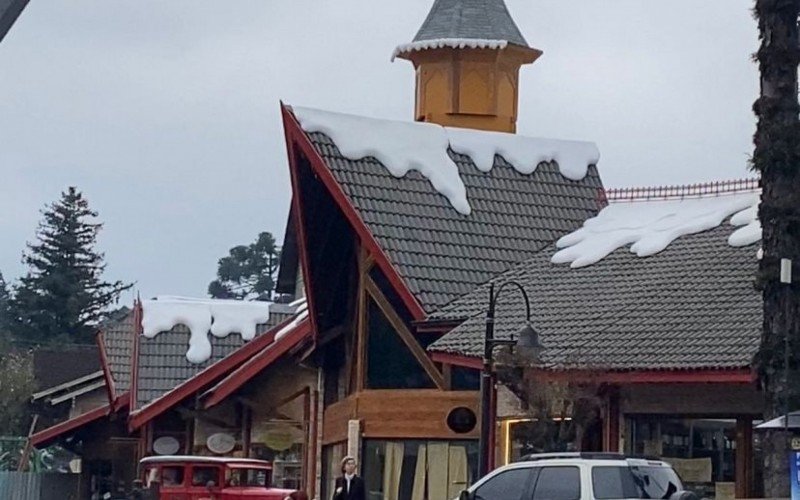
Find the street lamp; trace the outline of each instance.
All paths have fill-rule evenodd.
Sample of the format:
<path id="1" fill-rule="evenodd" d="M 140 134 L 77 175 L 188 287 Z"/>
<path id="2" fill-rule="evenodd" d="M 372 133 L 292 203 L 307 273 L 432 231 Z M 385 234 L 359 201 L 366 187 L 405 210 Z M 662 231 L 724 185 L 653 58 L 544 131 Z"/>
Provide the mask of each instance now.
<path id="1" fill-rule="evenodd" d="M 531 325 L 530 303 L 524 287 L 515 281 L 508 281 L 500 285 L 495 293 L 494 284 L 490 285 L 489 305 L 486 316 L 486 329 L 484 343 L 484 351 L 481 378 L 481 427 L 480 431 L 478 472 L 480 477 L 485 476 L 488 472 L 489 457 L 492 450 L 489 450 L 489 441 L 492 419 L 491 414 L 492 376 L 493 354 L 494 348 L 498 346 L 516 347 L 519 351 L 531 355 L 536 361 L 544 348 L 539 339 L 538 333 Z M 508 340 L 494 338 L 495 309 L 496 301 L 503 290 L 509 285 L 518 288 L 524 299 L 526 307 L 526 325 L 517 334 L 517 341 L 513 336 Z"/>

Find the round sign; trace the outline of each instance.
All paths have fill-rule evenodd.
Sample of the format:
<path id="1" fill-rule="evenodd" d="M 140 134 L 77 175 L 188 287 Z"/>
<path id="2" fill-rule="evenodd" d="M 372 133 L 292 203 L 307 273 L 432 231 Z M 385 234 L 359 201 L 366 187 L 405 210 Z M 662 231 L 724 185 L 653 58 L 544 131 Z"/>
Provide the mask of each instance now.
<path id="1" fill-rule="evenodd" d="M 294 443 L 294 437 L 291 429 L 285 428 L 275 428 L 277 429 L 272 429 L 264 433 L 263 437 L 263 441 L 266 446 L 275 451 L 284 451 L 289 449 Z"/>
<path id="2" fill-rule="evenodd" d="M 176 438 L 169 436 L 163 436 L 156 439 L 153 443 L 153 450 L 156 454 L 161 455 L 172 455 L 178 452 L 180 448 L 180 443 Z"/>
<path id="3" fill-rule="evenodd" d="M 457 407 L 450 411 L 447 417 L 447 424 L 449 429 L 458 434 L 470 433 L 475 427 L 477 423 L 477 418 L 475 413 L 471 409 L 464 407 Z"/>
<path id="4" fill-rule="evenodd" d="M 217 433 L 210 436 L 207 440 L 207 448 L 214 453 L 221 454 L 229 453 L 234 449 L 236 442 L 235 438 L 229 434 L 225 433 Z"/>

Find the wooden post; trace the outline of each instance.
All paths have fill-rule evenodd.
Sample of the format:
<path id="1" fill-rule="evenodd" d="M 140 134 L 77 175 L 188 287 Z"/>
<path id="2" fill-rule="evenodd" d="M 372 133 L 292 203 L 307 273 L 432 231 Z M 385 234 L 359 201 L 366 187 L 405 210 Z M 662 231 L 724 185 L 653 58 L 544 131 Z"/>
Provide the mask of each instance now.
<path id="1" fill-rule="evenodd" d="M 753 439 L 752 430 L 752 417 L 738 417 L 736 423 L 735 481 L 735 492 L 736 498 L 749 498 L 752 490 L 752 443 Z"/>
<path id="2" fill-rule="evenodd" d="M 31 440 L 33 434 L 35 430 L 36 425 L 38 421 L 38 414 L 34 414 L 32 422 L 27 437 L 25 446 L 23 449 L 18 466 L 18 472 L 24 472 L 27 467 L 32 447 Z"/>

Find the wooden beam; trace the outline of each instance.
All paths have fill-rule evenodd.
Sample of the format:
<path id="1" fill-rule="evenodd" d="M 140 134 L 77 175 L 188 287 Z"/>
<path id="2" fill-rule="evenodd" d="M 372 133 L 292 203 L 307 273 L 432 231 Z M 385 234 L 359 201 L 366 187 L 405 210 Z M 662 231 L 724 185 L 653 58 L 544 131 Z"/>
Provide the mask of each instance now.
<path id="1" fill-rule="evenodd" d="M 735 494 L 736 498 L 750 498 L 752 490 L 752 463 L 753 459 L 752 450 L 753 437 L 752 432 L 752 417 L 739 417 L 736 422 L 735 479 Z"/>
<path id="2" fill-rule="evenodd" d="M 437 368 L 426 352 L 420 345 L 402 320 L 392 307 L 389 302 L 371 278 L 367 276 L 365 283 L 366 290 L 375 301 L 378 306 L 395 329 L 398 334 L 411 351 L 414 356 L 431 378 L 438 389 L 446 390 L 446 386 L 444 378 L 442 374 Z"/>
<path id="3" fill-rule="evenodd" d="M 452 365 L 448 364 L 442 364 L 442 372 L 446 390 L 452 390 Z"/>
<path id="4" fill-rule="evenodd" d="M 369 255 L 363 246 L 359 248 L 358 257 L 358 275 L 357 298 L 355 313 L 356 315 L 355 321 L 356 355 L 355 391 L 363 390 L 365 386 L 367 359 L 367 337 L 366 330 L 367 326 L 366 315 L 367 313 L 366 308 L 367 304 L 365 284 L 371 264 L 369 262 Z"/>

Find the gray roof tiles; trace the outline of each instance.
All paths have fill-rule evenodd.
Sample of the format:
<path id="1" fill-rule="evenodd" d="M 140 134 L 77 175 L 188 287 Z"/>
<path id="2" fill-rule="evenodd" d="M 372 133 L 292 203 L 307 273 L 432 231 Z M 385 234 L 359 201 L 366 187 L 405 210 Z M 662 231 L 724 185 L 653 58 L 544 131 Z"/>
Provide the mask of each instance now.
<path id="1" fill-rule="evenodd" d="M 755 246 L 732 248 L 725 241 L 735 228 L 725 225 L 712 230 L 679 238 L 660 254 L 645 258 L 637 257 L 626 248 L 620 249 L 594 265 L 574 270 L 567 265 L 553 265 L 548 261 L 556 249 L 551 246 L 495 279 L 497 283 L 514 279 L 522 284 L 530 296 L 534 326 L 540 333 L 546 349 L 543 359 L 544 364 L 557 369 L 580 368 L 619 370 L 650 369 L 707 369 L 748 367 L 759 343 L 762 318 L 761 299 L 753 284 L 757 263 Z M 432 314 L 431 319 L 469 318 L 432 345 L 429 350 L 477 356 L 481 353 L 485 325 L 483 319 L 488 301 L 488 283 Z M 509 288 L 498 302 L 496 332 L 497 338 L 507 338 L 524 325 L 524 306 L 520 294 Z"/>
<path id="2" fill-rule="evenodd" d="M 120 394 L 129 390 L 130 386 L 131 372 L 131 357 L 134 335 L 133 312 L 131 311 L 121 319 L 106 323 L 103 328 L 103 336 L 105 343 L 105 348 L 112 377 L 114 379 L 116 392 Z"/>
<path id="3" fill-rule="evenodd" d="M 503 0 L 436 0 L 427 17 L 414 38 L 414 42 L 448 38 L 453 39 L 470 39 L 503 40 L 524 47 L 529 47 L 527 42 L 511 16 Z"/>
<path id="4" fill-rule="evenodd" d="M 575 229 L 598 211 L 598 191 L 602 185 L 595 168 L 591 167 L 587 176 L 582 181 L 572 181 L 561 175 L 556 164 L 541 164 L 533 174 L 521 174 L 499 157 L 490 173 L 480 172 L 468 156 L 449 153 L 458 166 L 473 212 L 468 216 L 461 215 L 431 185 L 422 175 L 414 171 L 398 179 L 372 157 L 352 161 L 343 157 L 330 138 L 319 132 L 307 134 L 358 213 L 425 310 L 430 312 L 461 296 L 522 260 L 532 257 L 536 252 L 570 230 Z"/>

